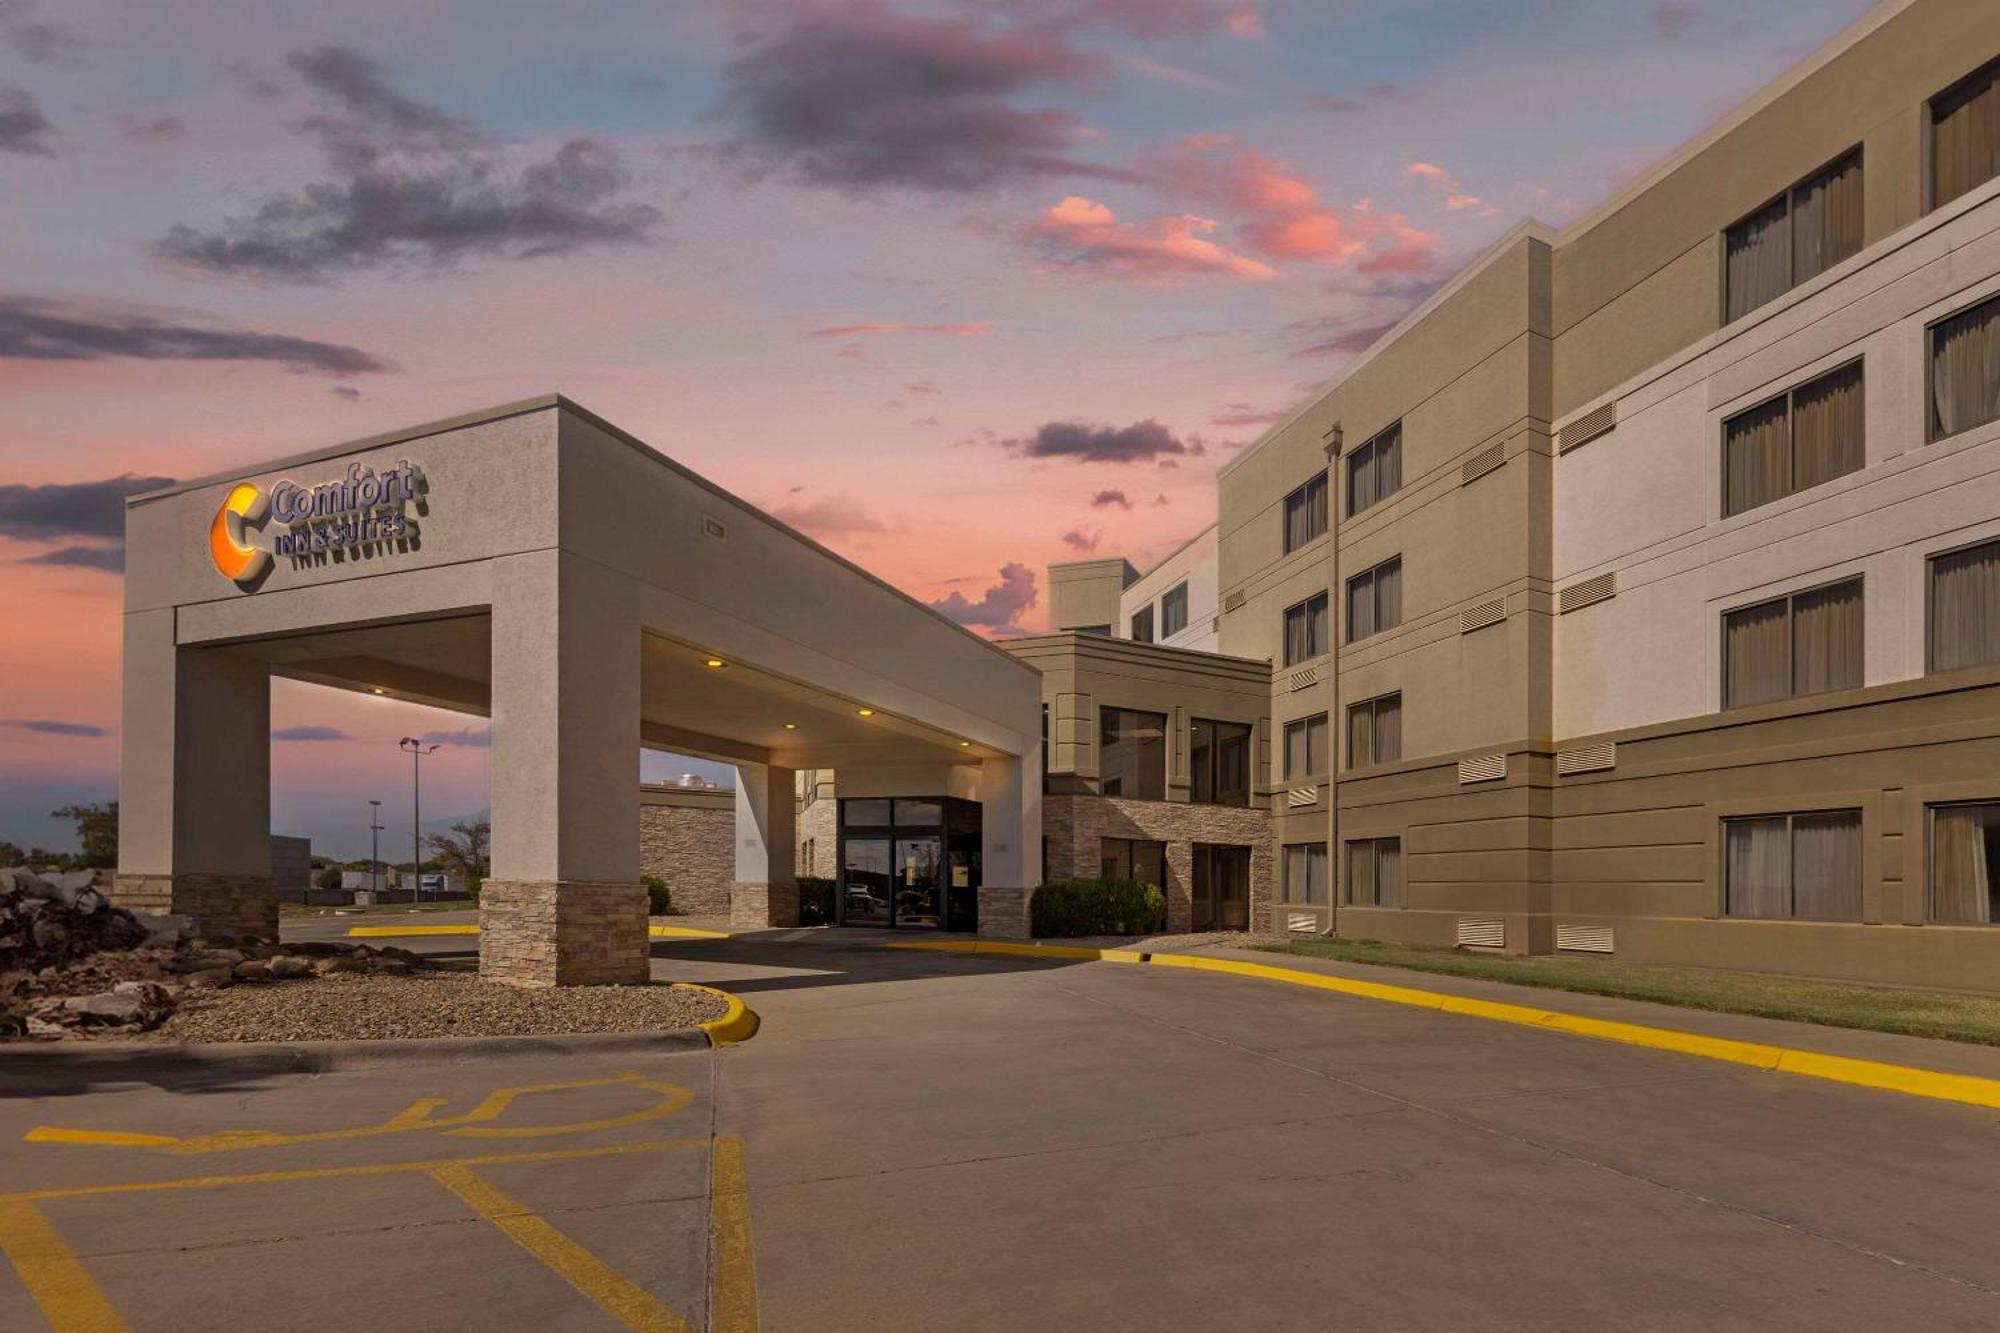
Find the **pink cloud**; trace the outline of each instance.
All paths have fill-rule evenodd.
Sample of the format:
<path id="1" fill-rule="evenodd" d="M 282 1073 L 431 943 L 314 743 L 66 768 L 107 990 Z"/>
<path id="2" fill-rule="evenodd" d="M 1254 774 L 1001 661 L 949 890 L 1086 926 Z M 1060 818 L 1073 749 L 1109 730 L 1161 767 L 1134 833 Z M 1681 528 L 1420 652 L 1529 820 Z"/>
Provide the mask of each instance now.
<path id="1" fill-rule="evenodd" d="M 906 332 L 952 336 L 977 336 L 991 332 L 992 326 L 989 322 L 934 323 L 872 322 L 827 326 L 809 330 L 806 336 L 818 338 L 849 338 L 859 335 Z"/>
<path id="2" fill-rule="evenodd" d="M 1451 211 L 1475 211 L 1481 216 L 1491 216 L 1500 211 L 1479 196 L 1468 191 L 1463 184 L 1438 165 L 1427 162 L 1420 161 L 1407 164 L 1405 174 L 1429 180 L 1445 191 L 1444 206 Z"/>
<path id="3" fill-rule="evenodd" d="M 1233 252 L 1209 238 L 1219 229 L 1216 221 L 1187 213 L 1122 224 L 1107 205 L 1081 196 L 1071 196 L 1048 208 L 1030 227 L 1030 239 L 1062 262 L 1131 277 L 1222 275 L 1254 281 L 1275 277 L 1275 269 L 1255 259 Z"/>
<path id="4" fill-rule="evenodd" d="M 1405 169 L 1407 174 L 1424 178 L 1449 186 L 1456 184 L 1444 169 L 1432 163 L 1421 161 L 1409 163 Z"/>

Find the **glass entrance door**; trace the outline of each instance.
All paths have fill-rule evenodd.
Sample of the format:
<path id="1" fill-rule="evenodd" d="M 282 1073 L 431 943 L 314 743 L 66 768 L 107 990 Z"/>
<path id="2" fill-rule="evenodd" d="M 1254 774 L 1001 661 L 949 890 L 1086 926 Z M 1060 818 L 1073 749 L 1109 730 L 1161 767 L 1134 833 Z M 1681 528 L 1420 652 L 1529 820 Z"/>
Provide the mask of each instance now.
<path id="1" fill-rule="evenodd" d="M 943 886 L 941 840 L 937 835 L 898 837 L 895 841 L 894 900 L 893 925 L 938 927 L 943 924 Z"/>
<path id="2" fill-rule="evenodd" d="M 1249 922 L 1249 874 L 1250 848 L 1241 846 L 1196 844 L 1193 848 L 1192 929 L 1197 932 L 1215 930 L 1247 930 Z"/>
<path id="3" fill-rule="evenodd" d="M 843 877 L 842 920 L 848 924 L 886 926 L 890 924 L 892 887 L 891 860 L 891 844 L 889 838 L 851 837 L 843 839 Z"/>

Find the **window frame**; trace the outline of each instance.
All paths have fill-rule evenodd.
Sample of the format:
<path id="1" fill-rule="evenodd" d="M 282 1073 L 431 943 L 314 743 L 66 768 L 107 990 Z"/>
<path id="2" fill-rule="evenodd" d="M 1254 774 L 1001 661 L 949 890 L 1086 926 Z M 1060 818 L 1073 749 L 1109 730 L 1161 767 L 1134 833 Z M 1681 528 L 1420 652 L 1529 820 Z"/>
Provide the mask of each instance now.
<path id="1" fill-rule="evenodd" d="M 1920 159 L 1922 215 L 1927 215 L 1980 187 L 1976 185 L 1947 201 L 1937 199 L 1936 158 L 1936 108 L 1939 103 L 1983 80 L 2000 95 L 2000 55 L 1984 62 L 1925 99 L 1922 104 Z M 1997 173 L 1987 181 L 2000 177 Z"/>
<path id="2" fill-rule="evenodd" d="M 1222 719 L 1195 717 L 1190 719 L 1189 748 L 1189 803 L 1226 808 L 1248 808 L 1255 785 L 1251 757 L 1255 739 L 1254 724 Z M 1241 800 L 1218 798 L 1219 786 L 1217 778 L 1221 770 L 1222 739 L 1216 729 L 1230 728 L 1232 741 L 1239 728 L 1243 749 Z M 1196 770 L 1194 757 L 1200 730 L 1204 726 L 1210 729 L 1209 792 L 1204 796 Z"/>
<path id="3" fill-rule="evenodd" d="M 1726 327 L 1761 310 L 1801 285 L 1797 270 L 1799 248 L 1795 230 L 1796 208 L 1794 196 L 1805 187 L 1843 166 L 1851 156 L 1858 163 L 1862 172 L 1863 210 L 1861 242 L 1855 253 L 1867 247 L 1865 142 L 1857 142 L 1819 165 L 1721 228 L 1719 235 L 1719 327 Z M 1787 284 L 1782 291 L 1732 317 L 1729 299 L 1729 235 L 1779 203 L 1784 203 L 1787 253 Z M 1854 256 L 1850 255 L 1826 265 L 1821 274 Z M 1924 159 L 1928 164 L 1930 154 L 1926 151 Z"/>
<path id="4" fill-rule="evenodd" d="M 1343 502 L 1344 517 L 1353 518 L 1374 508 L 1401 491 L 1402 487 L 1401 449 L 1402 445 L 1402 420 L 1400 416 L 1343 456 L 1342 481 L 1345 494 Z M 1381 442 L 1393 434 L 1399 468 L 1395 490 L 1380 491 L 1379 455 Z M 1367 505 L 1357 506 L 1355 502 L 1354 476 L 1356 468 L 1365 453 L 1375 476 L 1375 493 Z"/>
<path id="5" fill-rule="evenodd" d="M 1934 629 L 1936 622 L 1936 561 L 1988 547 L 2000 548 L 2000 534 L 1994 534 L 1983 538 L 1924 554 L 1924 655 L 1926 676 L 1958 671 L 1975 670 L 2000 665 L 2000 659 L 1959 667 L 1941 668 L 1936 665 L 1936 642 Z"/>
<path id="6" fill-rule="evenodd" d="M 1402 836 L 1398 834 L 1346 839 L 1342 844 L 1345 853 L 1340 896 L 1342 906 L 1370 910 L 1404 910 Z M 1369 903 L 1355 902 L 1353 869 L 1355 853 L 1365 847 L 1373 863 L 1372 882 L 1377 900 Z M 1381 902 L 1381 883 L 1379 871 L 1383 844 L 1394 844 L 1399 872 L 1394 903 Z"/>
<path id="7" fill-rule="evenodd" d="M 1867 581 L 1864 573 L 1852 573 L 1824 582 L 1723 609 L 1721 613 L 1721 694 L 1723 711 L 1780 703 L 1853 688 L 1864 688 L 1867 683 Z M 1861 681 L 1859 685 L 1836 687 L 1824 690 L 1801 691 L 1797 689 L 1798 672 L 1795 601 L 1800 598 L 1844 587 L 1850 584 L 1859 585 L 1861 609 Z M 1786 608 L 1787 673 L 1791 688 L 1788 694 L 1749 703 L 1737 703 L 1729 697 L 1730 664 L 1729 622 L 1732 617 L 1768 607 L 1782 601 Z"/>
<path id="8" fill-rule="evenodd" d="M 1329 776 L 1331 772 L 1330 761 L 1330 713 L 1323 711 L 1289 720 L 1284 726 L 1281 762 L 1284 778 L 1289 781 L 1304 778 Z M 1304 734 L 1307 765 L 1304 771 L 1294 772 L 1291 766 L 1291 738 L 1296 729 Z M 1312 766 L 1312 732 L 1315 724 L 1319 727 L 1321 763 L 1316 767 Z"/>
<path id="9" fill-rule="evenodd" d="M 1348 578 L 1345 583 L 1346 596 L 1343 602 L 1343 626 L 1346 644 L 1351 645 L 1400 626 L 1402 622 L 1400 577 L 1402 558 L 1399 552 Z M 1399 577 L 1397 619 L 1392 625 L 1383 623 L 1381 587 L 1381 573 L 1391 565 L 1395 566 Z M 1353 605 L 1356 586 L 1364 581 L 1369 584 L 1371 627 L 1366 633 L 1356 635 L 1354 623 Z"/>
<path id="10" fill-rule="evenodd" d="M 1953 928 L 1988 929 L 2000 925 L 2000 911 L 1987 921 L 1940 920 L 1936 913 L 1935 817 L 1936 811 L 1974 807 L 2000 808 L 2000 794 L 1983 798 L 1953 799 L 1922 802 L 1924 849 L 1924 875 L 1921 911 L 1923 925 Z"/>
<path id="11" fill-rule="evenodd" d="M 1927 322 L 1925 326 L 1920 367 L 1920 375 L 1924 385 L 1925 445 L 1936 444 L 2000 422 L 2000 414 L 1949 432 L 1943 432 L 1938 411 L 1935 366 L 1937 334 L 1943 325 L 1983 308 L 1993 308 L 1995 321 L 2000 321 L 2000 293 L 1989 294 Z"/>
<path id="12" fill-rule="evenodd" d="M 1335 898 L 1329 845 L 1325 840 L 1309 841 L 1281 843 L 1278 874 L 1280 894 L 1287 905 L 1333 907 Z M 1307 880 L 1311 879 L 1312 852 L 1318 852 L 1322 870 L 1320 878 L 1323 891 L 1321 898 L 1305 897 L 1294 897 L 1290 873 L 1291 853 L 1294 849 L 1303 849 Z"/>
<path id="13" fill-rule="evenodd" d="M 1104 848 L 1111 844 L 1123 844 L 1126 863 L 1132 867 L 1132 874 L 1128 877 L 1130 882 L 1145 883 L 1151 882 L 1138 878 L 1136 849 L 1141 846 L 1159 848 L 1160 883 L 1153 885 L 1164 893 L 1169 887 L 1166 882 L 1170 877 L 1170 864 L 1167 851 L 1168 842 L 1161 839 L 1099 836 L 1098 870 L 1100 879 L 1111 879 L 1103 874 Z"/>
<path id="14" fill-rule="evenodd" d="M 1352 771 L 1377 767 L 1402 761 L 1401 724 L 1402 692 L 1398 689 L 1348 704 L 1343 714 L 1348 724 L 1343 733 L 1347 770 Z M 1398 717 L 1398 755 L 1391 757 L 1383 757 L 1375 752 L 1380 750 L 1380 732 L 1379 711 L 1382 705 L 1393 700 L 1396 706 Z M 1371 758 L 1365 763 L 1357 763 L 1353 751 L 1353 720 L 1356 713 L 1364 709 L 1368 711 L 1370 732 Z"/>
<path id="15" fill-rule="evenodd" d="M 1131 613 L 1128 622 L 1128 633 L 1130 641 L 1149 644 L 1156 642 L 1154 606 L 1149 603 Z M 1144 638 L 1140 634 L 1142 623 L 1144 628 Z"/>
<path id="16" fill-rule="evenodd" d="M 1331 512 L 1326 497 L 1328 478 L 1327 471 L 1323 470 L 1286 494 L 1280 515 L 1284 526 L 1283 540 L 1284 554 L 1288 555 L 1303 548 L 1327 533 L 1330 527 Z M 1314 512 L 1314 497 L 1311 493 L 1316 487 L 1318 492 L 1317 515 L 1318 521 L 1316 529 L 1294 542 L 1292 538 L 1292 519 L 1294 500 L 1309 514 Z"/>
<path id="17" fill-rule="evenodd" d="M 1188 580 L 1183 580 L 1163 593 L 1159 599 L 1158 625 L 1158 638 L 1163 641 L 1186 629 L 1189 622 L 1188 607 Z M 1177 604 L 1179 613 L 1179 621 L 1175 624 L 1169 610 Z"/>
<path id="18" fill-rule="evenodd" d="M 1809 924 L 1845 924 L 1865 922 L 1868 918 L 1868 842 L 1870 823 L 1866 806 L 1835 806 L 1739 813 L 1721 816 L 1717 844 L 1721 853 L 1718 913 L 1722 920 L 1791 922 Z M 1854 917 L 1810 917 L 1796 914 L 1796 824 L 1799 819 L 1836 815 L 1854 817 L 1859 839 L 1857 871 L 1860 895 Z M 1732 912 L 1729 855 L 1729 825 L 1739 823 L 1765 822 L 1778 819 L 1785 820 L 1788 914 L 1779 917 Z M 1929 830 L 1926 822 L 1926 857 L 1928 858 Z M 1926 870 L 1926 891 L 1928 895 L 1928 874 Z"/>
<path id="19" fill-rule="evenodd" d="M 1766 398 L 1729 414 L 1721 420 L 1719 437 L 1721 517 L 1726 521 L 1867 470 L 1867 375 L 1864 355 L 1858 355 L 1848 360 L 1811 375 Z M 1797 395 L 1835 376 L 1859 368 L 1862 404 L 1862 461 L 1857 467 L 1806 487 L 1797 486 L 1798 472 L 1796 427 Z M 1729 435 L 1731 424 L 1780 402 L 1785 405 L 1786 447 L 1791 489 L 1769 499 L 1739 510 L 1730 511 Z"/>
<path id="20" fill-rule="evenodd" d="M 1125 708 L 1113 705 L 1099 705 L 1097 712 L 1097 749 L 1096 760 L 1099 779 L 1099 794 L 1132 799 L 1165 800 L 1168 794 L 1168 770 L 1172 745 L 1171 719 L 1169 715 L 1142 709 Z M 1122 774 L 1118 775 L 1119 790 L 1112 792 L 1104 791 L 1105 771 L 1106 727 L 1109 716 L 1115 714 L 1159 721 L 1159 753 L 1157 771 L 1158 795 L 1122 790 Z M 1143 785 L 1150 785 L 1147 770 L 1135 764 L 1133 771 Z"/>
<path id="21" fill-rule="evenodd" d="M 1331 642 L 1330 593 L 1322 590 L 1286 607 L 1282 615 L 1283 665 L 1288 668 L 1322 657 L 1333 651 L 1334 646 Z M 1310 608 L 1314 602 L 1320 603 L 1324 629 L 1315 639 L 1314 650 L 1296 658 L 1292 656 L 1290 628 L 1294 612 L 1305 612 L 1310 625 Z"/>

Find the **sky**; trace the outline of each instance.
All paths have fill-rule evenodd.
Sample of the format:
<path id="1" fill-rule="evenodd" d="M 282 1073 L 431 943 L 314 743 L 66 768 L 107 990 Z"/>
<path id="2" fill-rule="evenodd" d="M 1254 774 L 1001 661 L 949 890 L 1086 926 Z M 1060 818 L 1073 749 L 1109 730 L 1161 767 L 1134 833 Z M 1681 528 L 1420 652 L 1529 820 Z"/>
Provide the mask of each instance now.
<path id="1" fill-rule="evenodd" d="M 309 7 L 238 0 L 0 0 L 0 840 L 70 848 L 56 806 L 117 795 L 122 496 L 129 491 L 546 392 L 562 392 L 984 635 L 1044 628 L 1048 563 L 1118 553 L 1144 568 L 1214 521 L 1214 472 L 1485 246 L 1529 215 L 1559 227 L 1803 56 L 1866 9 L 1861 0 L 558 0 L 353 0 Z M 408 843 L 410 765 L 397 739 L 434 733 L 423 806 L 445 818 L 484 809 L 485 723 L 391 701 L 273 683 L 273 824 L 341 857 L 366 854 L 367 799 L 382 799 L 385 840 Z M 729 770 L 653 755 L 646 777 Z"/>

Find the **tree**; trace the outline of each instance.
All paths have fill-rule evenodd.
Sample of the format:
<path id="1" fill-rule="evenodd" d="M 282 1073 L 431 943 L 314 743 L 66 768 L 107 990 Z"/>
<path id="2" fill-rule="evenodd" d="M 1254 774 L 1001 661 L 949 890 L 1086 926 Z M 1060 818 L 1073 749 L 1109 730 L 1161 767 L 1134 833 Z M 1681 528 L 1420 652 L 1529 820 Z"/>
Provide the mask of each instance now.
<path id="1" fill-rule="evenodd" d="M 81 868 L 114 868 L 118 860 L 118 801 L 102 804 L 66 806 L 53 812 L 53 817 L 74 820 L 81 851 L 76 863 Z"/>
<path id="2" fill-rule="evenodd" d="M 490 820 L 451 824 L 449 833 L 429 836 L 426 840 L 433 861 L 448 874 L 454 875 L 469 887 L 475 888 L 490 872 L 489 858 Z"/>
<path id="3" fill-rule="evenodd" d="M 4 840 L 0 840 L 0 868 L 13 868 L 27 866 L 29 853 L 17 845 Z"/>
<path id="4" fill-rule="evenodd" d="M 330 864 L 321 868 L 313 878 L 315 886 L 324 890 L 338 890 L 342 885 L 342 870 L 337 866 Z"/>

